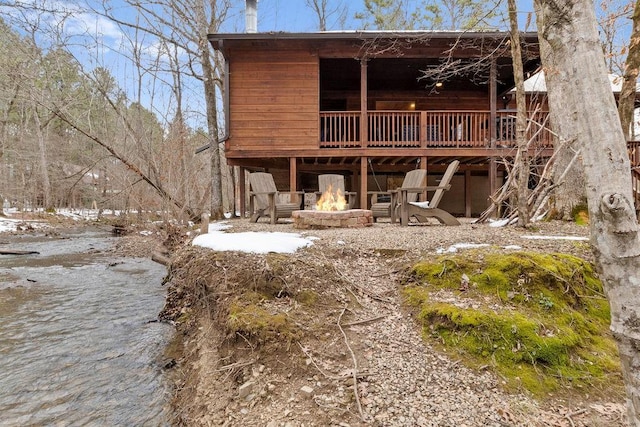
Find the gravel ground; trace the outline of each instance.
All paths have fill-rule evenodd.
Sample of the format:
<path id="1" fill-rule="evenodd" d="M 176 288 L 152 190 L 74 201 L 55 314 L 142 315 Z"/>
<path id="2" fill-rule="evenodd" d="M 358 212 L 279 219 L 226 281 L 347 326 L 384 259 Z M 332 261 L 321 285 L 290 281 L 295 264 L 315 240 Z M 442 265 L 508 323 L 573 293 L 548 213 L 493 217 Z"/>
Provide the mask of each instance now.
<path id="1" fill-rule="evenodd" d="M 266 231 L 295 232 L 303 235 L 320 237 L 314 244 L 318 246 L 356 248 L 360 250 L 389 249 L 407 250 L 407 256 L 419 256 L 424 254 L 435 253 L 439 250 L 447 250 L 453 245 L 462 243 L 483 244 L 502 246 L 517 246 L 523 249 L 547 252 L 557 251 L 576 254 L 588 258 L 592 257 L 588 241 L 556 239 L 546 239 L 547 237 L 558 236 L 569 238 L 585 239 L 589 237 L 589 227 L 578 226 L 573 223 L 556 221 L 536 223 L 529 229 L 514 227 L 492 227 L 487 224 L 474 224 L 472 219 L 461 219 L 462 225 L 453 227 L 414 224 L 404 227 L 386 222 L 379 222 L 370 227 L 362 228 L 340 228 L 320 230 L 296 230 L 291 222 L 282 219 L 275 225 L 262 221 L 254 224 L 242 218 L 225 222 L 233 227 L 227 232 L 256 231 Z"/>
<path id="2" fill-rule="evenodd" d="M 571 253 L 588 259 L 592 257 L 588 240 L 543 239 L 552 235 L 575 239 L 588 237 L 589 228 L 561 222 L 540 223 L 527 230 L 514 227 L 496 228 L 466 220 L 458 227 L 414 225 L 407 227 L 386 223 L 376 223 L 371 227 L 355 229 L 295 230 L 290 222 L 252 224 L 243 219 L 227 221 L 233 227 L 226 232 L 257 231 L 293 232 L 316 237 L 313 248 L 339 250 L 352 255 L 333 261 L 346 280 L 363 291 L 357 295 L 359 308 L 349 312 L 350 326 L 344 328 L 344 340 L 338 338 L 328 344 L 321 341 L 304 343 L 310 374 L 300 377 L 269 366 L 258 366 L 246 371 L 238 384 L 252 382 L 252 392 L 247 396 L 226 386 L 219 390 L 219 378 L 206 378 L 221 375 L 214 369 L 204 369 L 200 358 L 199 406 L 209 409 L 190 418 L 196 425 L 208 425 L 288 427 L 301 426 L 449 426 L 453 427 L 516 426 L 626 426 L 623 396 L 616 395 L 605 401 L 596 398 L 563 396 L 544 402 L 537 401 L 525 394 L 506 394 L 500 387 L 501 379 L 488 371 L 473 371 L 437 351 L 422 340 L 419 329 L 410 315 L 402 310 L 396 281 L 397 267 L 424 256 L 451 249 L 456 244 L 488 244 L 493 246 L 547 252 Z M 206 347 L 207 329 L 198 338 L 198 352 L 210 356 L 214 350 Z M 358 392 L 355 402 L 351 375 L 355 370 L 358 374 Z M 380 252 L 394 251 L 395 257 L 382 257 Z"/>

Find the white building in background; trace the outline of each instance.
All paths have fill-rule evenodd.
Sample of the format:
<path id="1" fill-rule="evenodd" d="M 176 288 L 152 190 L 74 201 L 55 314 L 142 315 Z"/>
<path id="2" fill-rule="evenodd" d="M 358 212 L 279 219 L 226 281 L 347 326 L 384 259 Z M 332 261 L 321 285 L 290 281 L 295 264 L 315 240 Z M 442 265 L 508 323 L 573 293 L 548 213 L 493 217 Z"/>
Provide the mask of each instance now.
<path id="1" fill-rule="evenodd" d="M 542 96 L 542 95 L 546 96 L 547 89 L 546 84 L 544 71 L 540 71 L 525 80 L 524 85 L 526 94 L 534 97 L 536 93 Z M 617 95 L 621 92 L 623 79 L 622 77 L 614 74 L 609 74 L 608 76 L 610 81 L 612 92 Z M 634 111 L 634 136 L 640 136 L 640 107 L 636 107 Z M 515 88 L 509 92 L 509 101 L 515 94 Z M 636 91 L 640 93 L 640 83 L 636 87 Z"/>

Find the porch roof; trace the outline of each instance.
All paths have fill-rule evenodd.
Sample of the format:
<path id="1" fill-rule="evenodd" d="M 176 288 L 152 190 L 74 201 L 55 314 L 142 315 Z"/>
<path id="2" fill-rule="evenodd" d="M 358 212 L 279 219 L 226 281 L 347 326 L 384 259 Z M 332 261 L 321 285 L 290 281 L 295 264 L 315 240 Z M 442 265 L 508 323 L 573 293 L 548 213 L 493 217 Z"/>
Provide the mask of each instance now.
<path id="1" fill-rule="evenodd" d="M 382 31 L 350 30 L 348 31 L 297 32 L 275 32 L 237 33 L 213 33 L 208 35 L 208 39 L 213 43 L 224 40 L 277 40 L 281 39 L 302 40 L 327 40 L 348 39 L 352 40 L 375 39 L 422 38 L 457 40 L 455 39 L 502 39 L 509 37 L 509 33 L 504 31 L 472 31 L 452 30 L 444 31 L 412 30 L 396 31 L 394 30 Z M 521 32 L 521 38 L 528 43 L 538 43 L 537 32 Z"/>

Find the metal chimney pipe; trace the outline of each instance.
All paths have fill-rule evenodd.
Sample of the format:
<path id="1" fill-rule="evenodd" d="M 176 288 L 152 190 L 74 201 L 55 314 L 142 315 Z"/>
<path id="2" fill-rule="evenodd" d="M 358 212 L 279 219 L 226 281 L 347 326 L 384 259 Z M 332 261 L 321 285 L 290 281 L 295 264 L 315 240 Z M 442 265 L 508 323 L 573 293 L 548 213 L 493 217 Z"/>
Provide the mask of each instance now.
<path id="1" fill-rule="evenodd" d="M 257 4 L 258 0 L 246 0 L 245 5 L 246 3 L 245 18 L 245 33 L 257 33 Z"/>

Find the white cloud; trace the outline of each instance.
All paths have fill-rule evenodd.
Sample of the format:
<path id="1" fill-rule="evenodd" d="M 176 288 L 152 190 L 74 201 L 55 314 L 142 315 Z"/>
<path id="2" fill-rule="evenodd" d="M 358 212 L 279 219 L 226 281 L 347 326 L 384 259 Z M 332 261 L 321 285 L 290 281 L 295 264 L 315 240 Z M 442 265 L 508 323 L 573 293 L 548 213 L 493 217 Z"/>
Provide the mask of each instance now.
<path id="1" fill-rule="evenodd" d="M 65 23 L 65 29 L 69 34 L 78 35 L 86 35 L 102 39 L 107 39 L 117 43 L 124 37 L 124 33 L 115 23 L 104 17 L 88 13 L 77 13 L 68 18 Z"/>

